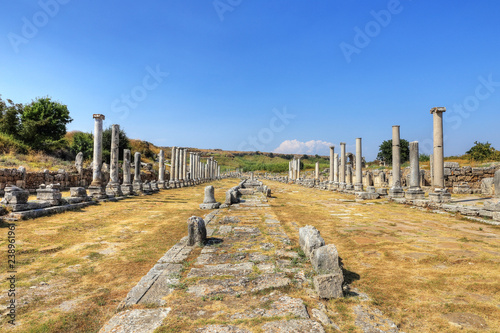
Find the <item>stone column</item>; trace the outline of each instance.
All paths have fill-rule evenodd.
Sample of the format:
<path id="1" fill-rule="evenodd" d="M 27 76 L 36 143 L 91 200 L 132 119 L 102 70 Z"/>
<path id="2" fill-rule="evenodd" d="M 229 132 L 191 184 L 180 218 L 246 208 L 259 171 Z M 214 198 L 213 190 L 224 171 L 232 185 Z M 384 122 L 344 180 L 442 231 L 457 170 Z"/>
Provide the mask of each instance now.
<path id="1" fill-rule="evenodd" d="M 318 160 L 315 164 L 315 180 L 319 180 L 319 162 Z"/>
<path id="2" fill-rule="evenodd" d="M 105 116 L 101 114 L 93 114 L 94 122 L 94 139 L 93 162 L 93 179 L 91 184 L 88 189 L 90 196 L 97 198 L 106 198 L 105 190 L 103 189 L 101 168 L 102 166 L 102 143 L 103 121 L 105 118 Z"/>
<path id="3" fill-rule="evenodd" d="M 451 195 L 445 186 L 444 173 L 444 160 L 443 137 L 443 113 L 447 111 L 445 107 L 435 107 L 430 110 L 430 112 L 433 116 L 433 140 L 434 144 L 433 155 L 433 183 L 434 193 L 430 193 L 429 197 L 432 201 L 441 202 L 447 202 L 451 200 Z"/>
<path id="4" fill-rule="evenodd" d="M 334 182 L 334 150 L 335 146 L 330 146 L 330 161 L 329 180 L 330 182 Z"/>
<path id="5" fill-rule="evenodd" d="M 170 161 L 171 165 L 170 170 L 170 180 L 169 182 L 171 187 L 175 188 L 175 169 L 176 163 L 175 159 L 176 153 L 176 147 L 172 147 L 171 153 L 171 157 Z"/>
<path id="6" fill-rule="evenodd" d="M 337 153 L 335 153 L 333 159 L 334 160 L 333 165 L 333 179 L 334 185 L 337 185 L 338 187 L 339 179 L 339 170 L 338 166 L 339 162 L 339 157 Z"/>
<path id="7" fill-rule="evenodd" d="M 125 195 L 132 195 L 133 193 L 133 187 L 131 182 L 130 163 L 131 157 L 131 153 L 129 149 L 124 149 L 123 164 L 123 182 L 121 186 L 121 190 L 124 196 Z"/>
<path id="8" fill-rule="evenodd" d="M 408 199 L 424 199 L 425 195 L 424 191 L 420 187 L 420 179 L 419 156 L 419 145 L 418 141 L 413 141 L 415 142 L 410 142 L 409 146 L 410 150 L 410 180 L 409 189 L 406 191 L 405 196 Z"/>
<path id="9" fill-rule="evenodd" d="M 401 186 L 401 181 L 400 158 L 400 126 L 395 124 L 392 128 L 392 186 L 389 192 L 389 197 L 400 198 L 404 197 L 404 192 Z"/>
<path id="10" fill-rule="evenodd" d="M 193 153 L 191 152 L 189 152 L 189 180 L 192 180 L 193 178 L 193 172 L 194 174 L 193 167 Z"/>
<path id="11" fill-rule="evenodd" d="M 182 170 L 182 178 L 185 182 L 187 179 L 187 149 L 183 149 L 182 160 L 182 165 L 183 163 Z"/>
<path id="12" fill-rule="evenodd" d="M 141 179 L 141 153 L 137 151 L 134 155 L 134 169 L 135 167 L 134 174 L 133 189 L 136 194 L 142 194 L 143 192 L 143 183 Z"/>
<path id="13" fill-rule="evenodd" d="M 298 158 L 297 161 L 297 179 L 300 179 L 300 158 Z"/>
<path id="14" fill-rule="evenodd" d="M 181 174 L 180 173 L 181 161 L 181 157 L 180 148 L 176 147 L 176 161 L 175 174 L 175 178 L 176 186 L 179 187 L 181 186 L 180 179 Z"/>
<path id="15" fill-rule="evenodd" d="M 342 142 L 340 144 L 341 148 L 340 159 L 339 181 L 340 183 L 339 185 L 340 189 L 345 189 L 346 185 L 346 143 Z"/>
<path id="16" fill-rule="evenodd" d="M 119 125 L 113 124 L 112 127 L 112 136 L 110 162 L 110 180 L 106 188 L 106 194 L 110 196 L 122 196 L 121 187 L 119 181 L 119 166 L 118 162 L 119 156 Z"/>
<path id="17" fill-rule="evenodd" d="M 158 183 L 158 187 L 161 189 L 165 189 L 165 166 L 164 162 L 165 160 L 164 151 L 162 150 L 160 150 L 159 155 L 159 170 Z"/>
<path id="18" fill-rule="evenodd" d="M 356 138 L 356 183 L 354 186 L 355 191 L 363 191 L 362 167 L 362 139 L 360 138 Z"/>

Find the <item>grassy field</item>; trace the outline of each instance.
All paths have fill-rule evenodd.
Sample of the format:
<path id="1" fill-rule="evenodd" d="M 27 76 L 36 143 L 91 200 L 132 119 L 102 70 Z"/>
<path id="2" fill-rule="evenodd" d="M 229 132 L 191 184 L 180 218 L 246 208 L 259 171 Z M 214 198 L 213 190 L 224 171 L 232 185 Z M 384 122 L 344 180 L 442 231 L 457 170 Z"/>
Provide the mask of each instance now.
<path id="1" fill-rule="evenodd" d="M 354 281 L 353 286 L 371 297 L 373 305 L 380 309 L 406 332 L 459 332 L 459 328 L 450 326 L 446 317 L 465 312 L 472 319 L 482 318 L 488 326 L 487 332 L 498 332 L 500 319 L 500 228 L 464 220 L 455 216 L 431 213 L 398 204 L 378 201 L 357 203 L 351 196 L 268 181 L 276 198 L 272 200 L 273 210 L 285 226 L 291 238 L 297 240 L 299 227 L 309 224 L 318 228 L 327 244 L 335 244 L 346 268 L 360 278 Z M 356 303 L 348 299 L 330 301 L 329 307 L 341 310 L 344 306 L 352 307 Z M 465 326 L 463 331 L 476 332 L 480 329 Z"/>
<path id="2" fill-rule="evenodd" d="M 187 234 L 186 220 L 192 215 L 203 216 L 208 212 L 200 210 L 198 206 L 203 200 L 203 186 L 198 186 L 166 191 L 150 196 L 134 197 L 115 203 L 104 203 L 77 211 L 16 223 L 17 267 L 17 283 L 16 290 L 18 309 L 18 326 L 11 328 L 3 315 L 0 331 L 25 332 L 96 332 L 114 313 L 118 304 L 124 299 L 128 292 L 170 247 Z M 216 189 L 216 199 L 223 201 L 225 196 L 224 189 L 234 186 L 236 179 L 212 182 Z M 0 248 L 7 249 L 7 223 L 1 225 Z M 7 290 L 7 265 L 1 265 L 1 290 Z M 7 304 L 7 293 L 1 293 L 0 303 Z M 7 263 L 7 251 L 2 251 L 2 259 Z"/>

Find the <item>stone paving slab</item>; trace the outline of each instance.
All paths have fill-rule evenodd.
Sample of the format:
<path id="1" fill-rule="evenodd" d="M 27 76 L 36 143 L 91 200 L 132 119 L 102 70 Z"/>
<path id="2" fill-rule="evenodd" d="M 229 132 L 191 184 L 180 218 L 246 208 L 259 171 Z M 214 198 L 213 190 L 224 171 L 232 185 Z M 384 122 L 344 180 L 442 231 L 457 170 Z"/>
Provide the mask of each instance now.
<path id="1" fill-rule="evenodd" d="M 257 193 L 244 197 L 244 202 L 210 214 L 204 218 L 210 225 L 208 234 L 210 238 L 203 247 L 187 247 L 187 236 L 171 248 L 129 293 L 121 308 L 128 307 L 147 306 L 149 309 L 127 309 L 115 315 L 101 331 L 106 332 L 133 332 L 139 323 L 145 323 L 138 332 L 151 332 L 164 324 L 167 328 L 172 318 L 182 318 L 181 323 L 190 329 L 177 331 L 202 332 L 251 332 L 255 329 L 261 332 L 324 332 L 326 327 L 334 329 L 338 327 L 328 316 L 326 307 L 306 305 L 302 298 L 290 294 L 315 294 L 310 285 L 313 273 L 311 264 L 290 247 L 290 241 L 280 222 L 273 213 L 263 195 Z M 365 303 L 358 313 L 359 327 L 382 327 L 370 322 L 370 315 L 377 314 Z M 392 332 L 391 322 L 381 320 L 383 324 Z M 195 324 L 200 318 L 202 325 Z"/>

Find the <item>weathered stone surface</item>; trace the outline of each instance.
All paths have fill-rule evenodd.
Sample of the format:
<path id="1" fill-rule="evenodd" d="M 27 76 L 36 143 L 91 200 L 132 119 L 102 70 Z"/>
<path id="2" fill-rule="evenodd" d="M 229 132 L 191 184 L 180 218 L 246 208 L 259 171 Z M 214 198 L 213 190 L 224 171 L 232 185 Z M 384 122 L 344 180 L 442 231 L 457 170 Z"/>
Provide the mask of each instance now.
<path id="1" fill-rule="evenodd" d="M 82 152 L 79 152 L 76 157 L 75 162 L 75 166 L 77 170 L 78 174 L 80 174 L 80 176 L 83 172 L 83 159 L 84 157 Z"/>
<path id="2" fill-rule="evenodd" d="M 73 197 L 78 197 L 85 198 L 87 197 L 87 193 L 85 189 L 86 188 L 80 187 L 71 187 L 70 190 L 70 196 Z"/>
<path id="3" fill-rule="evenodd" d="M 339 298 L 343 296 L 342 283 L 343 285 L 343 276 L 341 272 L 336 272 L 336 273 L 314 276 L 313 280 L 316 292 L 317 292 L 319 297 L 324 299 Z"/>
<path id="4" fill-rule="evenodd" d="M 204 220 L 200 217 L 192 216 L 194 217 L 189 218 L 187 222 L 188 226 L 188 246 L 192 246 L 196 244 L 202 247 L 206 241 L 207 237 L 207 232 Z"/>
<path id="5" fill-rule="evenodd" d="M 303 299 L 294 298 L 287 296 L 282 296 L 276 301 L 271 304 L 271 308 L 264 313 L 263 317 L 270 317 L 291 315 L 298 318 L 309 319 L 309 316 L 306 308 L 302 300 Z"/>
<path id="6" fill-rule="evenodd" d="M 455 168 L 459 168 L 460 167 L 458 162 L 444 162 L 444 168 L 451 168 L 451 169 Z"/>
<path id="7" fill-rule="evenodd" d="M 481 184 L 481 194 L 486 195 L 493 195 L 495 194 L 494 185 L 494 178 L 490 177 L 488 178 L 486 178 L 482 179 Z"/>
<path id="8" fill-rule="evenodd" d="M 152 332 L 161 325 L 162 321 L 167 317 L 172 308 L 159 308 L 157 309 L 147 309 L 143 310 L 137 309 L 124 311 L 117 314 L 98 332 L 100 333 L 124 333 L 147 332 Z"/>
<path id="9" fill-rule="evenodd" d="M 320 323 L 313 321 L 309 319 L 296 319 L 294 320 L 286 320 L 271 322 L 265 324 L 261 327 L 265 333 L 306 333 L 323 333 L 325 332 L 323 328 Z"/>
<path id="10" fill-rule="evenodd" d="M 201 328 L 196 329 L 195 333 L 249 333 L 251 332 L 245 329 L 242 329 L 232 325 L 209 325 Z"/>
<path id="11" fill-rule="evenodd" d="M 311 257 L 312 251 L 315 249 L 325 245 L 325 243 L 318 230 L 312 226 L 308 225 L 304 227 L 299 229 L 299 243 L 302 249 L 307 257 Z"/>
<path id="12" fill-rule="evenodd" d="M 358 305 L 354 307 L 354 312 L 356 316 L 355 325 L 360 328 L 364 332 L 371 333 L 386 332 L 391 333 L 395 333 L 399 332 L 399 331 L 395 323 L 384 317 L 382 312 L 375 308 L 369 308 L 368 306 Z"/>
<path id="13" fill-rule="evenodd" d="M 203 203 L 206 204 L 216 203 L 216 201 L 214 195 L 214 187 L 211 185 L 207 186 L 205 188 L 204 194 L 205 194 Z"/>
<path id="14" fill-rule="evenodd" d="M 252 292 L 256 292 L 272 288 L 279 288 L 288 286 L 291 282 L 289 278 L 288 278 L 283 274 L 264 274 L 252 281 L 252 285 L 254 286 L 251 290 Z"/>
<path id="15" fill-rule="evenodd" d="M 500 197 L 500 170 L 497 170 L 494 175 L 494 187 L 495 195 L 496 197 Z"/>
<path id="16" fill-rule="evenodd" d="M 320 322 L 325 326 L 330 326 L 337 330 L 341 330 L 340 329 L 323 311 L 316 309 L 312 309 L 312 314 L 313 318 Z"/>
<path id="17" fill-rule="evenodd" d="M 10 186 L 5 188 L 5 193 L 4 198 L 2 201 L 3 204 L 10 204 L 19 205 L 26 204 L 28 200 L 29 196 L 29 192 L 20 188 L 16 186 Z"/>
<path id="18" fill-rule="evenodd" d="M 320 274 L 324 274 L 341 273 L 342 271 L 339 264 L 338 252 L 334 244 L 329 244 L 318 248 L 313 250 L 311 257 L 311 263 L 316 272 Z"/>
<path id="19" fill-rule="evenodd" d="M 235 264 L 207 265 L 201 268 L 192 268 L 187 277 L 210 277 L 219 275 L 236 276 L 245 276 L 251 273 L 253 269 L 254 264 L 249 262 L 245 262 L 247 263 Z"/>
<path id="20" fill-rule="evenodd" d="M 482 329 L 487 329 L 488 326 L 485 320 L 481 317 L 477 315 L 471 313 L 457 312 L 452 313 L 444 314 L 443 313 L 443 317 L 449 321 L 452 325 L 457 327 L 460 329 L 471 329 L 475 330 Z"/>

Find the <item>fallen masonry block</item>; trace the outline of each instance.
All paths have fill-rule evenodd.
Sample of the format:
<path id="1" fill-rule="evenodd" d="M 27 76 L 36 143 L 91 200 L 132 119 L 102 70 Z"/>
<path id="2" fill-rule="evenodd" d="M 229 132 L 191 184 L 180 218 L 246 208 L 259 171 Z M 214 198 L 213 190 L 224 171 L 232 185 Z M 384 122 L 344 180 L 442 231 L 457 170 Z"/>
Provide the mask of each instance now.
<path id="1" fill-rule="evenodd" d="M 332 244 L 322 246 L 312 251 L 311 263 L 316 272 L 320 274 L 343 273 L 339 265 L 339 260 L 337 248 Z"/>
<path id="2" fill-rule="evenodd" d="M 200 204 L 200 209 L 216 209 L 220 207 L 220 203 L 216 202 L 214 195 L 214 187 L 211 185 L 205 187 L 205 195 L 204 200 L 202 204 Z"/>
<path id="3" fill-rule="evenodd" d="M 312 226 L 308 225 L 304 227 L 299 229 L 299 243 L 301 248 L 304 252 L 309 259 L 313 251 L 313 250 L 322 246 L 326 244 L 325 243 L 318 230 Z"/>
<path id="4" fill-rule="evenodd" d="M 193 246 L 197 244 L 202 247 L 205 243 L 207 238 L 207 232 L 204 220 L 200 217 L 192 216 L 194 217 L 189 218 L 187 222 L 188 226 L 188 245 Z"/>
<path id="5" fill-rule="evenodd" d="M 343 277 L 342 272 L 338 272 L 331 274 L 326 274 L 314 276 L 313 280 L 315 289 L 319 297 L 325 299 L 338 298 L 343 297 L 343 289 L 342 291 Z"/>

